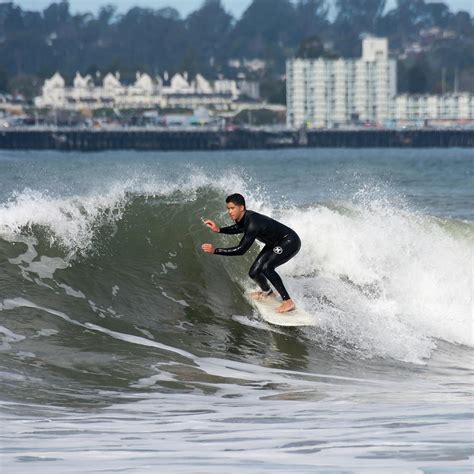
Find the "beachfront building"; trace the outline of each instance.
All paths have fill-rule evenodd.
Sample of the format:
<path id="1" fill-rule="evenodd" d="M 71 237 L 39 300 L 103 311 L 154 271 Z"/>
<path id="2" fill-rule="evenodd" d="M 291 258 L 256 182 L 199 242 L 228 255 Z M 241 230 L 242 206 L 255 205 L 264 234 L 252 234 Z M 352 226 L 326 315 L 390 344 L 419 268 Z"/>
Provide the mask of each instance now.
<path id="1" fill-rule="evenodd" d="M 44 82 L 42 94 L 35 99 L 35 107 L 42 108 L 73 110 L 109 108 L 123 109 L 150 108 L 175 108 L 194 109 L 203 107 L 219 111 L 235 110 L 237 101 L 251 92 L 254 96 L 259 87 L 251 81 L 233 80 L 219 78 L 214 81 L 209 81 L 199 74 L 191 80 L 186 73 L 177 73 L 170 77 L 166 71 L 162 76 L 157 76 L 153 78 L 147 74 L 137 73 L 135 83 L 128 85 L 121 83 L 119 74 L 107 74 L 103 79 L 101 84 L 96 84 L 93 78 L 89 75 L 83 76 L 77 72 L 71 87 L 67 85 L 65 80 L 58 72 Z"/>
<path id="2" fill-rule="evenodd" d="M 390 58 L 388 52 L 388 39 L 368 37 L 362 41 L 362 57 L 358 59 L 328 59 L 324 58 L 310 59 L 293 58 L 287 61 L 286 67 L 287 89 L 287 125 L 291 127 L 330 127 L 360 122 L 382 125 L 389 119 L 392 98 L 396 95 L 396 76 L 397 72 L 396 61 Z"/>
<path id="3" fill-rule="evenodd" d="M 466 92 L 458 92 L 439 95 L 421 94 L 403 94 L 396 97 L 393 102 L 393 117 L 398 125 L 416 125 L 421 126 L 428 125 L 445 124 L 449 123 L 454 124 L 472 123 L 474 120 L 474 94 Z"/>

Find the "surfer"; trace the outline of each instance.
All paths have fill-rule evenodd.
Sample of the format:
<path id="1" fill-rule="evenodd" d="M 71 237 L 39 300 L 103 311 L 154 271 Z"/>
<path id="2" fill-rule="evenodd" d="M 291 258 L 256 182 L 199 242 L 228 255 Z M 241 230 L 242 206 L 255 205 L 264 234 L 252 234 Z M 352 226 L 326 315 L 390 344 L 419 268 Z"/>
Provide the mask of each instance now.
<path id="1" fill-rule="evenodd" d="M 243 237 L 237 246 L 228 248 L 216 248 L 211 244 L 207 243 L 201 244 L 204 252 L 218 255 L 231 256 L 243 255 L 251 246 L 256 239 L 264 243 L 265 245 L 250 268 L 249 275 L 259 286 L 262 290 L 251 293 L 251 297 L 255 299 L 264 299 L 276 296 L 270 286 L 269 281 L 282 297 L 283 302 L 276 310 L 280 313 L 287 312 L 295 309 L 295 304 L 289 295 L 280 277 L 274 269 L 278 266 L 284 264 L 297 254 L 301 246 L 301 241 L 295 231 L 279 222 L 259 213 L 246 209 L 245 198 L 240 194 L 236 193 L 226 197 L 226 203 L 228 214 L 236 224 L 221 228 L 213 221 L 209 219 L 202 220 L 213 232 L 225 234 L 235 234 L 244 233 Z"/>

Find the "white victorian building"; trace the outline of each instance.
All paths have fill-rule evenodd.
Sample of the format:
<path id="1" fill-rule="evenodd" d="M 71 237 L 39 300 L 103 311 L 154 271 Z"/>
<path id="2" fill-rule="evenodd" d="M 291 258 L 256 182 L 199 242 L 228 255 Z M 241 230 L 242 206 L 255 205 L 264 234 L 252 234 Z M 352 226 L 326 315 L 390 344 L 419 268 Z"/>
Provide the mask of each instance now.
<path id="1" fill-rule="evenodd" d="M 198 74 L 190 81 L 186 72 L 182 74 L 176 73 L 171 77 L 165 72 L 163 77 L 157 76 L 153 78 L 147 74 L 137 73 L 135 82 L 129 86 L 121 83 L 119 74 L 107 74 L 103 79 L 101 85 L 97 85 L 90 75 L 83 76 L 77 73 L 71 86 L 67 86 L 65 80 L 60 74 L 56 73 L 44 83 L 41 96 L 36 97 L 35 104 L 37 108 L 47 108 L 77 110 L 88 109 L 111 108 L 125 109 L 130 108 L 154 108 L 158 106 L 164 108 L 188 108 L 192 109 L 204 107 L 219 111 L 227 111 L 235 109 L 234 104 L 242 95 L 246 95 L 249 90 L 258 93 L 258 84 L 250 81 L 239 81 L 223 79 L 218 79 L 212 82 L 205 79 L 202 75 Z"/>

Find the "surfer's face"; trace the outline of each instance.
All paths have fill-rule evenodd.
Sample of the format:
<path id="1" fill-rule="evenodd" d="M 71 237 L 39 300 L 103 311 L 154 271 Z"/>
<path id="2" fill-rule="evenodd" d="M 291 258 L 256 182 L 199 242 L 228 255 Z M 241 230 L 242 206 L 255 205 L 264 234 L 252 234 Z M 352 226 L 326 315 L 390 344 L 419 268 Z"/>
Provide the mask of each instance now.
<path id="1" fill-rule="evenodd" d="M 229 202 L 228 204 L 227 202 L 227 207 L 228 213 L 231 219 L 235 221 L 240 221 L 245 211 L 245 206 L 236 204 L 231 202 Z"/>

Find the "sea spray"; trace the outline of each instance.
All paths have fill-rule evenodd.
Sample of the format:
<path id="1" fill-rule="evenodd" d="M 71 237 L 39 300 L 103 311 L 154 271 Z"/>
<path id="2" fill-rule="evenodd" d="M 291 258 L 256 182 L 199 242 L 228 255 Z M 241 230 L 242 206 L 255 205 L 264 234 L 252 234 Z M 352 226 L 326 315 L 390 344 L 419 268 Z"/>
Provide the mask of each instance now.
<path id="1" fill-rule="evenodd" d="M 292 287 L 307 309 L 312 309 L 319 314 L 321 327 L 370 355 L 389 356 L 417 363 L 429 356 L 437 339 L 470 346 L 474 344 L 471 316 L 472 312 L 472 243 L 470 238 L 460 238 L 449 233 L 434 219 L 374 201 L 363 203 L 351 203 L 332 209 L 319 206 L 305 210 L 293 210 L 282 213 L 282 218 L 301 235 L 303 243 L 301 255 L 281 268 L 284 274 L 293 278 Z"/>

